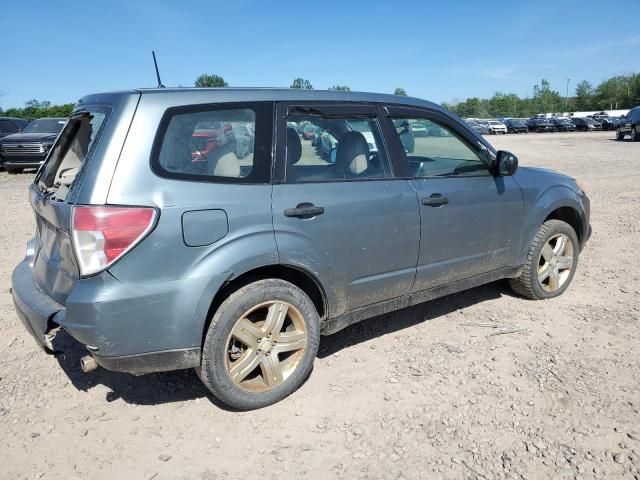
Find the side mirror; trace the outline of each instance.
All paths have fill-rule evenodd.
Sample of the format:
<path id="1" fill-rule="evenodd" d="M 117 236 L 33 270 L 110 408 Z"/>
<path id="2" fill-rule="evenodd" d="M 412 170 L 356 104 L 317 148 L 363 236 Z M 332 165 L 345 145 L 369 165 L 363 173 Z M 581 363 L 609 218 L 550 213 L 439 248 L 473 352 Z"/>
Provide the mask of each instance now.
<path id="1" fill-rule="evenodd" d="M 510 152 L 502 150 L 497 152 L 496 157 L 495 163 L 497 174 L 504 176 L 509 176 L 513 175 L 516 171 L 518 167 L 518 160 L 516 156 Z"/>

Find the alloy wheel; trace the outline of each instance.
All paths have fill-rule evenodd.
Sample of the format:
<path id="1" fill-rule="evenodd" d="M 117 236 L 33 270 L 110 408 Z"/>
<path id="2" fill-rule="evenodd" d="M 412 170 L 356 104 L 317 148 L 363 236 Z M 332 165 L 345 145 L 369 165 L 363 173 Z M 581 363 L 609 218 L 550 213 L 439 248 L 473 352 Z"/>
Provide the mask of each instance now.
<path id="1" fill-rule="evenodd" d="M 303 356 L 307 343 L 307 332 L 303 316 L 294 306 L 286 302 L 274 300 L 257 305 L 241 316 L 234 326 L 227 340 L 226 361 L 227 371 L 231 379 L 238 387 L 251 392 L 262 392 L 271 390 L 281 384 L 296 370 Z"/>
<path id="2" fill-rule="evenodd" d="M 541 252 L 538 264 L 538 280 L 542 288 L 548 292 L 554 292 L 563 287 L 570 277 L 574 262 L 574 247 L 570 238 L 564 234 L 557 234 L 550 238 L 545 244 Z"/>

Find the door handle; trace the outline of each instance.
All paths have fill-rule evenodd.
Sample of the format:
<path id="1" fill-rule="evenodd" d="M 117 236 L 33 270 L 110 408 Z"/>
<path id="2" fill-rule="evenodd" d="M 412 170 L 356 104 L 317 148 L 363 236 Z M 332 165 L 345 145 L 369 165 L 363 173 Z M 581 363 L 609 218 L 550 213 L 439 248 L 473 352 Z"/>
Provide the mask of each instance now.
<path id="1" fill-rule="evenodd" d="M 324 208 L 322 207 L 316 206 L 311 203 L 300 203 L 294 208 L 289 208 L 284 210 L 284 215 L 287 217 L 296 217 L 304 219 L 311 218 L 324 213 Z"/>
<path id="2" fill-rule="evenodd" d="M 448 198 L 443 196 L 440 194 L 433 194 L 429 197 L 422 197 L 422 205 L 436 207 L 444 205 L 448 203 Z"/>

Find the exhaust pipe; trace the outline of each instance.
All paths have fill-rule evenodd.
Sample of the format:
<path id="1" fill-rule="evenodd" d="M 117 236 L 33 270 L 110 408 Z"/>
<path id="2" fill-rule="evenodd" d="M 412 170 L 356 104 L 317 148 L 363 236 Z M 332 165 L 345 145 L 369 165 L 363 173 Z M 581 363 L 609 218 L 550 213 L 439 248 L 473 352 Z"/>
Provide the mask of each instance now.
<path id="1" fill-rule="evenodd" d="M 98 365 L 94 357 L 90 355 L 85 355 L 87 356 L 83 356 L 80 360 L 80 364 L 81 368 L 84 373 L 89 373 L 95 371 L 98 367 Z"/>

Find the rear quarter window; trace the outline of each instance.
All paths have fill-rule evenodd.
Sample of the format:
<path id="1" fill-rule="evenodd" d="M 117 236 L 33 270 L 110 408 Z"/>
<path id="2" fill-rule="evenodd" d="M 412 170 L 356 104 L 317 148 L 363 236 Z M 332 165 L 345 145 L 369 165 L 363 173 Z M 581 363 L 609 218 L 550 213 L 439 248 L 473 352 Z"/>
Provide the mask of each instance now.
<path id="1" fill-rule="evenodd" d="M 42 189 L 52 193 L 52 199 L 60 201 L 66 200 L 68 194 L 77 178 L 81 176 L 87 162 L 93 154 L 98 143 L 111 112 L 111 108 L 107 106 L 87 106 L 83 110 L 74 112 L 64 126 L 43 167 L 37 175 L 35 181 Z"/>
<path id="2" fill-rule="evenodd" d="M 186 180 L 228 183 L 268 183 L 270 179 L 273 106 L 271 102 L 239 103 L 176 107 L 168 109 L 161 122 L 152 153 L 152 167 L 155 173 L 163 177 Z"/>

